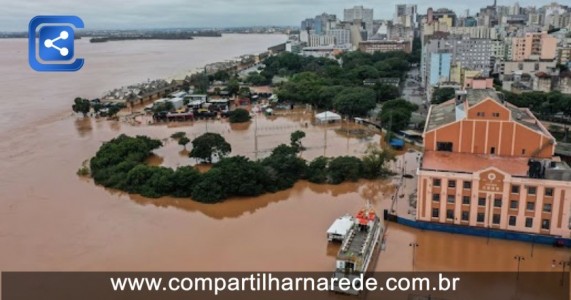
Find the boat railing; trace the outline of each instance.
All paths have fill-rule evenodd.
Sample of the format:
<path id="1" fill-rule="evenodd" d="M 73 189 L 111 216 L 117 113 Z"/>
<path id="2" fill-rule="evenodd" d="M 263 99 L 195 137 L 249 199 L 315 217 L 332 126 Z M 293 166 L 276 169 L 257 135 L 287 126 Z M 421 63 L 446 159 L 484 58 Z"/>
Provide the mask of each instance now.
<path id="1" fill-rule="evenodd" d="M 351 228 L 349 233 L 345 240 L 343 242 L 341 249 L 344 252 L 348 250 L 349 246 L 353 240 L 353 239 L 356 234 L 356 230 L 355 232 L 354 228 Z"/>

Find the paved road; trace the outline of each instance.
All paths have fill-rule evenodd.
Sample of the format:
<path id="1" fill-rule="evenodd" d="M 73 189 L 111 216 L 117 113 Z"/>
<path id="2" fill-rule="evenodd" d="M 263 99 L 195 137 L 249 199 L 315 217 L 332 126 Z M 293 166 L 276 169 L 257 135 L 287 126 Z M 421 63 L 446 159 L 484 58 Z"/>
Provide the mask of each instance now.
<path id="1" fill-rule="evenodd" d="M 425 98 L 424 91 L 418 91 L 421 86 L 420 82 L 415 79 L 419 77 L 419 70 L 420 69 L 416 68 L 409 71 L 407 78 L 404 85 L 402 96 L 405 99 L 413 103 L 418 105 L 420 107 L 419 111 L 422 115 L 426 115 L 427 109 L 424 107 L 425 103 Z"/>

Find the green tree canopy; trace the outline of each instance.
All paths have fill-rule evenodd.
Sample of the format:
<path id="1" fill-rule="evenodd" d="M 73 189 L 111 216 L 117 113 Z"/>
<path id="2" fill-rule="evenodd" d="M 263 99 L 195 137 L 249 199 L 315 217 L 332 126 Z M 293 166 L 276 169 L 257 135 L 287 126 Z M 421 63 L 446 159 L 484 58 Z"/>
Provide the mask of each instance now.
<path id="1" fill-rule="evenodd" d="M 267 84 L 271 83 L 269 79 L 268 81 L 268 78 L 257 72 L 254 71 L 249 73 L 245 80 L 246 82 L 250 83 L 255 86 L 267 85 Z"/>
<path id="2" fill-rule="evenodd" d="M 241 108 L 234 109 L 236 110 L 231 111 L 229 115 L 229 119 L 230 123 L 240 123 L 249 121 L 251 118 L 249 111 L 246 110 Z"/>
<path id="3" fill-rule="evenodd" d="M 363 165 L 361 160 L 355 157 L 349 156 L 341 156 L 332 159 L 328 164 L 329 182 L 333 184 L 338 184 L 344 181 L 348 180 L 355 181 L 362 177 L 363 169 Z"/>
<path id="4" fill-rule="evenodd" d="M 213 168 L 221 171 L 221 175 L 225 180 L 225 184 L 224 188 L 226 193 L 230 195 L 243 196 L 256 196 L 265 192 L 266 175 L 265 170 L 259 162 L 254 162 L 243 156 L 233 156 L 235 157 L 224 158 L 214 165 Z"/>
<path id="5" fill-rule="evenodd" d="M 301 131 L 302 130 L 297 130 L 290 135 L 290 146 L 294 148 L 298 152 L 304 149 L 302 144 L 301 141 L 306 135 L 305 132 Z"/>
<path id="6" fill-rule="evenodd" d="M 269 192 L 289 188 L 298 180 L 305 175 L 306 166 L 305 161 L 297 156 L 298 151 L 293 147 L 283 144 L 275 147 L 270 156 L 261 161 L 266 170 L 267 178 L 272 184 L 267 186 Z"/>
<path id="7" fill-rule="evenodd" d="M 209 80 L 212 81 L 227 81 L 231 77 L 229 72 L 222 70 L 218 70 L 218 71 L 213 74 L 214 75 L 209 76 Z"/>
<path id="8" fill-rule="evenodd" d="M 431 101 L 432 104 L 439 104 L 445 102 L 454 98 L 455 96 L 455 90 L 456 89 L 447 87 L 445 88 L 436 88 L 433 93 Z"/>
<path id="9" fill-rule="evenodd" d="M 362 159 L 363 165 L 364 177 L 371 179 L 374 179 L 383 177 L 390 173 L 390 170 L 386 167 L 386 163 L 395 160 L 395 156 L 393 152 L 386 150 L 381 149 L 375 146 L 370 146 L 367 150 L 366 155 Z"/>
<path id="10" fill-rule="evenodd" d="M 172 178 L 173 184 L 173 188 L 172 195 L 176 197 L 191 197 L 194 186 L 198 184 L 201 180 L 201 176 L 200 172 L 193 167 L 187 166 L 183 166 L 177 168 L 174 173 Z"/>
<path id="11" fill-rule="evenodd" d="M 334 106 L 337 110 L 343 114 L 351 116 L 363 116 L 365 115 L 376 106 L 376 95 L 374 91 L 370 89 L 366 88 L 358 87 L 345 89 L 335 97 L 333 102 Z"/>
<path id="12" fill-rule="evenodd" d="M 190 157 L 195 158 L 211 163 L 214 157 L 222 158 L 231 152 L 231 146 L 220 134 L 214 133 L 206 133 L 194 139 L 192 142 L 193 147 L 189 155 Z"/>
<path id="13" fill-rule="evenodd" d="M 377 69 L 374 67 L 370 65 L 362 65 L 355 68 L 351 71 L 351 76 L 357 80 L 362 81 L 365 79 L 376 79 L 379 77 L 379 73 Z"/>
<path id="14" fill-rule="evenodd" d="M 201 180 L 196 184 L 192 190 L 191 196 L 194 200 L 206 203 L 215 203 L 220 201 L 224 199 L 228 196 L 225 186 L 226 188 L 227 183 L 220 169 L 212 169 L 207 172 L 203 174 Z"/>
<path id="15" fill-rule="evenodd" d="M 72 106 L 72 110 L 77 113 L 82 113 L 84 117 L 88 114 L 91 108 L 91 105 L 89 100 L 78 97 L 74 99 L 74 103 Z"/>
<path id="16" fill-rule="evenodd" d="M 403 130 L 407 128 L 413 111 L 417 111 L 418 107 L 417 105 L 403 99 L 393 99 L 385 102 L 382 107 L 381 111 L 379 114 L 379 118 L 383 127 L 384 128 L 390 131 L 398 131 Z"/>
<path id="17" fill-rule="evenodd" d="M 235 95 L 239 92 L 240 86 L 238 80 L 234 79 L 230 79 L 227 84 L 226 88 L 224 89 L 231 95 Z"/>
<path id="18" fill-rule="evenodd" d="M 329 162 L 328 158 L 323 156 L 319 156 L 309 163 L 307 170 L 306 176 L 308 181 L 315 183 L 323 183 L 327 182 L 328 178 L 328 172 L 327 167 Z"/>
<path id="19" fill-rule="evenodd" d="M 188 137 L 184 136 L 182 137 L 178 140 L 178 144 L 183 146 L 186 150 L 186 146 L 190 141 L 190 139 Z"/>
<path id="20" fill-rule="evenodd" d="M 181 138 L 186 136 L 186 133 L 181 131 L 177 132 L 176 132 L 171 135 L 171 138 L 177 140 Z"/>
<path id="21" fill-rule="evenodd" d="M 382 102 L 398 98 L 400 96 L 400 92 L 399 88 L 393 85 L 377 83 L 376 85 L 375 83 L 374 90 L 376 91 L 377 95 L 377 101 Z"/>

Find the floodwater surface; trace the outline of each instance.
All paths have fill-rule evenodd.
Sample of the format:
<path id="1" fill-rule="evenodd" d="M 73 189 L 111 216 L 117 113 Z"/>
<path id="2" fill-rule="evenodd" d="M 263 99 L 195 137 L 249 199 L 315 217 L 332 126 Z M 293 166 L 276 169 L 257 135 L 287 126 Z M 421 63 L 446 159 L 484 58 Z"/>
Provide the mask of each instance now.
<path id="1" fill-rule="evenodd" d="M 369 201 L 379 213 L 390 206 L 394 180 L 360 181 L 335 185 L 315 185 L 301 180 L 291 189 L 253 198 L 235 198 L 212 206 L 174 198 L 151 199 L 106 189 L 76 175 L 82 163 L 93 156 L 102 143 L 122 133 L 130 135 L 142 134 L 164 140 L 165 146 L 155 152 L 149 163 L 171 167 L 194 164 L 182 147 L 168 137 L 173 133 L 184 130 L 191 138 L 207 131 L 221 133 L 232 145 L 232 155 L 244 155 L 253 159 L 264 157 L 279 143 L 289 143 L 289 134 L 298 129 L 306 131 L 304 158 L 309 159 L 319 156 L 362 155 L 370 143 L 379 144 L 380 136 L 376 134 L 355 137 L 345 134 L 342 126 L 315 126 L 311 124 L 311 112 L 298 111 L 291 115 L 270 117 L 260 116 L 244 126 L 231 126 L 224 120 L 200 121 L 177 126 L 170 125 L 134 126 L 124 122 L 85 118 L 70 113 L 70 103 L 75 96 L 96 97 L 113 87 L 179 72 L 186 65 L 191 69 L 202 64 L 264 49 L 283 40 L 283 36 L 246 35 L 202 43 L 202 39 L 184 42 L 136 41 L 85 45 L 86 68 L 74 74 L 41 74 L 30 71 L 25 61 L 25 40 L 0 40 L 0 61 L 2 65 L 0 117 L 0 270 L 46 270 L 253 271 L 331 271 L 334 267 L 336 247 L 327 244 L 325 232 L 334 219 L 347 213 L 354 213 Z M 417 241 L 415 270 L 515 270 L 514 255 L 527 256 L 521 270 L 552 270 L 551 261 L 567 258 L 568 250 L 529 244 L 416 230 L 389 223 L 384 249 L 375 270 L 407 271 L 412 269 L 412 242 Z M 407 173 L 414 174 L 416 153 L 405 155 Z M 406 179 L 407 190 L 414 191 L 414 179 Z M 393 164 L 396 170 L 404 163 Z M 211 54 L 207 60 L 201 53 Z"/>

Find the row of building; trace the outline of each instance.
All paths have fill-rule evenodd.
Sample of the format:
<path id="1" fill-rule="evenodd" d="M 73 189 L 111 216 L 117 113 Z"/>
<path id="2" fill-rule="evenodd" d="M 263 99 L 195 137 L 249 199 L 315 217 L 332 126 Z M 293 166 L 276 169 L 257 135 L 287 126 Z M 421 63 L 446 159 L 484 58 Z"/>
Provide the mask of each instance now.
<path id="1" fill-rule="evenodd" d="M 513 6 L 498 6 L 494 4 L 481 9 L 474 17 L 467 11 L 465 16 L 459 18 L 453 11 L 446 9 L 434 10 L 430 7 L 420 23 L 420 36 L 422 45 L 421 68 L 421 80 L 427 91 L 427 99 L 431 98 L 434 88 L 445 86 L 461 87 L 465 78 L 456 74 L 467 74 L 472 77 L 496 77 L 503 82 L 503 90 L 519 93 L 531 91 L 559 91 L 563 93 L 571 93 L 571 82 L 567 70 L 571 64 L 571 24 L 568 19 L 571 14 L 571 7 L 553 3 L 537 9 L 533 7 L 521 8 L 517 3 Z"/>
<path id="2" fill-rule="evenodd" d="M 293 52 L 309 55 L 330 55 L 332 51 L 337 50 L 345 51 L 358 49 L 362 51 L 371 53 L 377 51 L 385 52 L 392 51 L 401 51 L 410 52 L 412 48 L 412 41 L 415 35 L 415 31 L 418 27 L 417 5 L 396 5 L 394 20 L 380 20 L 374 19 L 374 9 L 361 6 L 345 9 L 343 13 L 343 19 L 338 19 L 336 15 L 326 13 L 305 19 L 301 23 L 299 36 L 290 41 L 289 49 Z"/>

